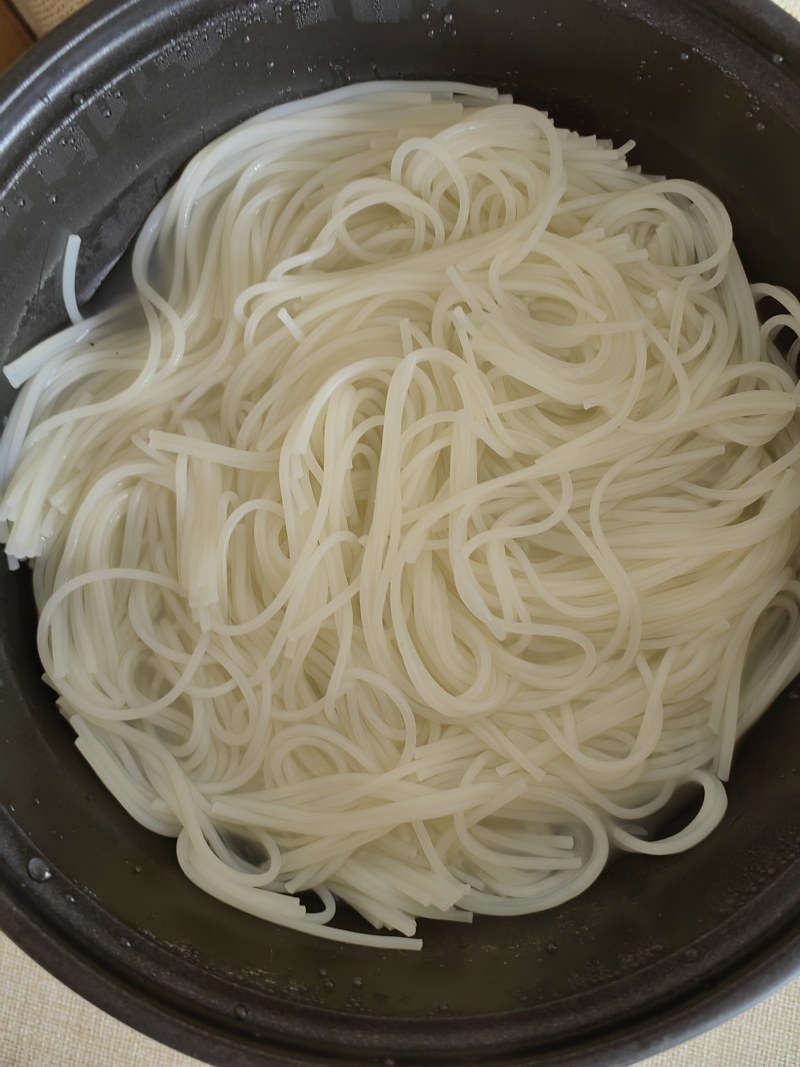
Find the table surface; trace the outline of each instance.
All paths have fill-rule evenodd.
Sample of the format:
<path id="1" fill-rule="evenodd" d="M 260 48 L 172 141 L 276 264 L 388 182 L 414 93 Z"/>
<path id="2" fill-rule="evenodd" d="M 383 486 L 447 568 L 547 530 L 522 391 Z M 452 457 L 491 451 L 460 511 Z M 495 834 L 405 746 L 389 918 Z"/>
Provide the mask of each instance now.
<path id="1" fill-rule="evenodd" d="M 83 1000 L 34 963 L 5 937 L 0 934 L 0 1067 L 141 1067 L 191 1067 L 198 1062 L 142 1036 Z M 800 979 L 787 986 L 747 1012 L 678 1047 L 641 1062 L 641 1067 L 797 1067 L 800 1062 Z M 0 0 L 0 73 L 33 42 L 33 36 L 6 1 Z M 780 0 L 785 7 L 800 16 L 800 0 Z"/>

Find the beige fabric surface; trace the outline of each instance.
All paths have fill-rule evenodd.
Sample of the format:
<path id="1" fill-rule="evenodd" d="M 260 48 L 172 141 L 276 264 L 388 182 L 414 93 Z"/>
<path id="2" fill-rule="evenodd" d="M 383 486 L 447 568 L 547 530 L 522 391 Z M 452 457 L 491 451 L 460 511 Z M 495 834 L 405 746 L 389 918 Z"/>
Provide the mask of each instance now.
<path id="1" fill-rule="evenodd" d="M 25 955 L 5 937 L 0 934 L 0 1067 L 190 1067 L 201 1063 L 148 1039 L 100 1011 L 59 983 Z M 642 1062 L 640 1067 L 800 1067 L 800 978 L 745 1013 L 692 1040 Z M 27 22 L 40 35 L 84 4 L 86 0 L 17 0 L 16 5 Z M 800 19 L 800 0 L 778 0 L 783 7 Z"/>
<path id="2" fill-rule="evenodd" d="M 87 0 L 13 0 L 14 5 L 35 34 L 41 36 L 53 28 L 87 2 Z"/>

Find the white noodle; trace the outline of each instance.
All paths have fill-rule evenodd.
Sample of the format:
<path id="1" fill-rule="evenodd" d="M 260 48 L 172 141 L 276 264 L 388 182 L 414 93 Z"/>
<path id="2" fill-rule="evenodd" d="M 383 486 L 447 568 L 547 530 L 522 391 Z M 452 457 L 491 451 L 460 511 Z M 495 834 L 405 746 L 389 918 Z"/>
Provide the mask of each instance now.
<path id="1" fill-rule="evenodd" d="M 71 234 L 67 239 L 63 262 L 62 285 L 62 293 L 64 305 L 71 322 L 76 325 L 82 322 L 83 318 L 79 310 L 76 293 L 76 277 L 77 265 L 81 244 L 81 237 L 76 234 Z"/>
<path id="2" fill-rule="evenodd" d="M 68 238 L 62 282 L 71 326 L 5 368 L 10 383 L 23 387 L 0 442 L 1 518 L 9 565 L 33 559 L 40 659 L 85 757 L 126 810 L 146 827 L 177 838 L 177 859 L 190 879 L 228 904 L 295 929 L 354 944 L 419 948 L 415 920 L 535 912 L 580 894 L 602 871 L 611 845 L 658 856 L 697 845 L 722 819 L 735 742 L 800 669 L 798 342 L 779 349 L 777 333 L 800 330 L 800 303 L 781 288 L 748 284 L 732 242 L 730 220 L 717 198 L 692 182 L 645 177 L 612 145 L 555 128 L 545 115 L 478 86 L 395 82 L 353 86 L 259 114 L 199 152 L 145 224 L 132 256 L 139 324 L 122 305 L 82 322 L 74 291 L 80 238 Z M 640 828 L 687 782 L 704 792 L 698 815 L 676 835 L 653 839 Z M 333 924 L 337 898 L 401 937 L 350 931 Z M 781 310 L 761 325 L 756 300 L 776 300 Z M 306 911 L 301 891 L 315 892 L 320 908 Z"/>

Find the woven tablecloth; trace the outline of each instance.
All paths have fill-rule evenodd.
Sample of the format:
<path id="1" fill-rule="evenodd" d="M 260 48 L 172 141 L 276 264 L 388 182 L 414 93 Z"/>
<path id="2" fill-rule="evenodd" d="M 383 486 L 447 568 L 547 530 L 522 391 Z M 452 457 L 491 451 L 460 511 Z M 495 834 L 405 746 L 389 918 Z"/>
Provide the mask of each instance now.
<path id="1" fill-rule="evenodd" d="M 193 1067 L 201 1062 L 166 1048 L 132 1030 L 74 994 L 27 957 L 6 938 L 0 934 L 0 1067 Z M 641 1067 L 800 1067 L 800 980 L 795 981 L 741 1015 L 692 1040 L 642 1062 Z M 44 34 L 86 0 L 17 0 L 15 5 L 36 34 Z M 778 0 L 783 7 L 800 19 L 800 0 Z"/>

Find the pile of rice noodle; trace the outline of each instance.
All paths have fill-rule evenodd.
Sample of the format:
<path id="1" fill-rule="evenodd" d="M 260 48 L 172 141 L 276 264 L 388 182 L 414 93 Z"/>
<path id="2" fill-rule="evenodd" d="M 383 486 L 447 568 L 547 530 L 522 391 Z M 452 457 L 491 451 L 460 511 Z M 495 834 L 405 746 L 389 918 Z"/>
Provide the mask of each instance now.
<path id="1" fill-rule="evenodd" d="M 474 913 L 511 915 L 547 909 L 580 893 L 601 873 L 611 846 L 659 855 L 693 847 L 721 820 L 734 745 L 800 668 L 798 349 L 800 303 L 787 291 L 746 281 L 722 203 L 694 182 L 644 177 L 619 146 L 556 128 L 547 116 L 488 89 L 443 83 L 366 84 L 268 110 L 220 138 L 194 158 L 146 222 L 133 252 L 134 298 L 83 321 L 74 295 L 80 238 L 68 242 L 63 295 L 75 323 L 5 368 L 19 395 L 2 438 L 2 528 L 10 563 L 32 559 L 41 663 L 87 760 L 119 801 L 145 827 L 177 838 L 177 858 L 189 878 L 222 901 L 280 924 L 349 943 L 415 948 L 416 917 L 469 921 Z M 651 819 L 688 782 L 703 799 L 695 818 L 674 836 L 661 838 Z M 339 899 L 397 937 L 329 926 Z"/>

